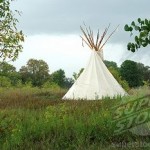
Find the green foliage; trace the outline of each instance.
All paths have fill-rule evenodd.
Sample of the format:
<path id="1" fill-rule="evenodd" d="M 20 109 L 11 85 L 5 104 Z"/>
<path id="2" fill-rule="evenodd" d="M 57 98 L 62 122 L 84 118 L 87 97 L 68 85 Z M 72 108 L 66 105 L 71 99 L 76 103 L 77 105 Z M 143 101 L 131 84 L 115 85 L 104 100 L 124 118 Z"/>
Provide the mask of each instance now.
<path id="1" fill-rule="evenodd" d="M 142 80 L 142 75 L 138 68 L 138 66 L 136 62 L 129 60 L 127 60 L 123 62 L 121 66 L 120 71 L 122 78 L 126 80 L 128 83 L 130 87 L 135 87 L 143 85 Z"/>
<path id="2" fill-rule="evenodd" d="M 55 90 L 59 90 L 60 88 L 61 87 L 57 84 L 53 82 L 47 81 L 41 86 L 44 88 Z"/>
<path id="3" fill-rule="evenodd" d="M 149 142 L 149 138 L 144 137 L 144 138 L 137 135 L 134 135 L 127 131 L 119 135 L 114 136 L 114 131 L 115 127 L 112 121 L 112 107 L 116 106 L 120 103 L 120 99 L 112 100 L 90 101 L 62 101 L 61 98 L 66 91 L 62 91 L 50 92 L 46 89 L 33 88 L 19 89 L 10 89 L 0 88 L 0 145 L 1 149 L 10 149 L 14 150 L 27 149 L 80 149 L 94 150 L 97 149 L 112 149 L 112 143 L 118 143 L 126 141 L 128 143 L 140 141 Z M 140 93 L 144 94 L 149 93 L 149 89 L 145 87 L 142 89 L 132 90 L 130 93 L 132 96 L 121 99 L 121 102 L 126 100 L 127 101 L 132 98 L 138 98 Z M 42 99 L 43 94 L 47 94 L 52 95 L 49 99 Z M 53 97 L 59 96 L 58 99 L 54 101 Z"/>
<path id="4" fill-rule="evenodd" d="M 50 75 L 51 79 L 51 83 L 52 82 L 56 84 L 61 87 L 64 87 L 65 85 L 65 79 L 66 79 L 64 70 L 60 69 L 54 72 Z"/>
<path id="5" fill-rule="evenodd" d="M 17 82 L 15 86 L 17 88 L 22 88 L 23 86 L 23 85 L 21 80 L 17 80 Z"/>
<path id="6" fill-rule="evenodd" d="M 128 50 L 133 51 L 131 52 L 135 52 L 135 50 L 139 49 L 141 46 L 144 47 L 148 46 L 150 43 L 150 20 L 147 19 L 143 20 L 140 18 L 139 17 L 136 24 L 134 21 L 133 21 L 130 26 L 126 24 L 124 27 L 124 30 L 128 32 L 131 32 L 131 35 L 133 35 L 133 31 L 139 32 L 138 33 L 138 35 L 135 35 L 134 40 L 135 42 L 133 43 L 129 42 L 127 46 Z"/>
<path id="7" fill-rule="evenodd" d="M 12 86 L 16 86 L 19 80 L 20 82 L 21 78 L 21 77 L 19 73 L 17 72 L 12 72 L 14 73 L 9 73 L 9 75 L 8 76 L 11 81 Z"/>
<path id="8" fill-rule="evenodd" d="M 27 65 L 26 66 L 22 66 L 19 72 L 21 75 L 21 76 L 23 83 L 28 82 L 30 82 L 31 81 L 33 86 L 42 86 L 45 81 L 49 78 L 49 69 L 48 65 L 45 61 L 41 60 L 31 59 L 27 62 Z"/>
<path id="9" fill-rule="evenodd" d="M 72 78 L 65 78 L 65 86 L 63 87 L 68 88 L 69 88 L 73 85 L 74 81 Z"/>
<path id="10" fill-rule="evenodd" d="M 12 12 L 12 10 L 10 10 L 10 2 L 13 0 L 1 0 L 0 3 L 0 37 L 0 60 L 4 60 L 9 59 L 13 61 L 18 57 L 19 52 L 21 52 L 23 48 L 21 44 L 24 40 L 24 36 L 22 32 L 17 30 L 17 26 L 18 20 L 14 17 L 16 12 L 18 15 L 19 13 L 18 11 Z"/>
<path id="11" fill-rule="evenodd" d="M 117 70 L 118 68 L 117 63 L 116 62 L 104 60 L 104 62 L 107 67 L 108 68 L 112 67 Z"/>
<path id="12" fill-rule="evenodd" d="M 19 71 L 19 73 L 21 76 L 22 83 L 25 84 L 27 82 L 31 82 L 32 78 L 31 80 L 31 76 L 29 72 L 28 71 L 27 67 L 26 66 L 22 66 Z"/>
<path id="13" fill-rule="evenodd" d="M 141 75 L 141 76 L 143 83 L 146 82 L 144 83 L 148 82 L 146 83 L 150 84 L 150 67 L 148 66 L 143 66 L 145 65 L 141 63 L 137 63 L 138 70 Z"/>
<path id="14" fill-rule="evenodd" d="M 0 87 L 10 87 L 11 86 L 11 82 L 10 79 L 4 76 L 0 76 Z"/>
<path id="15" fill-rule="evenodd" d="M 32 86 L 32 82 L 31 81 L 27 81 L 26 83 L 25 81 L 24 87 L 29 88 L 33 87 Z"/>
<path id="16" fill-rule="evenodd" d="M 150 80 L 146 81 L 143 81 L 145 87 L 146 85 L 146 87 L 150 86 Z"/>
<path id="17" fill-rule="evenodd" d="M 28 95 L 27 103 L 31 105 L 39 105 L 38 109 L 33 108 L 29 106 L 29 109 L 18 109 L 18 106 L 14 109 L 9 109 L 9 111 L 1 111 L 0 115 L 0 119 L 3 118 L 0 124 L 1 131 L 0 146 L 4 149 L 21 149 L 19 148 L 26 149 L 44 149 L 44 147 L 52 149 L 60 149 L 73 148 L 84 147 L 86 148 L 96 143 L 94 142 L 103 144 L 105 140 L 105 142 L 109 141 L 109 134 L 111 128 L 110 121 L 110 114 L 108 110 L 106 105 L 101 106 L 101 103 L 97 102 L 94 103 L 90 102 L 75 102 L 71 103 L 63 102 L 62 100 L 57 103 L 51 103 L 44 106 L 44 109 L 41 104 L 47 102 L 46 100 L 39 104 L 39 100 L 34 101 L 30 100 Z M 19 100 L 19 97 L 15 97 L 20 101 L 20 105 L 22 105 L 22 100 Z M 14 91 L 15 95 L 19 93 Z M 105 132 L 107 128 L 109 132 Z M 5 104 L 7 101 L 5 99 Z M 32 101 L 32 103 L 29 102 Z"/>
<path id="18" fill-rule="evenodd" d="M 0 74 L 3 75 L 9 75 L 7 74 L 12 73 L 16 71 L 16 69 L 13 65 L 9 64 L 6 62 L 0 62 Z"/>
<path id="19" fill-rule="evenodd" d="M 26 66 L 22 66 L 20 70 L 17 72 L 15 67 L 13 65 L 9 64 L 6 62 L 0 62 L 0 76 L 3 76 L 10 79 L 8 80 L 11 82 L 11 86 L 16 87 L 31 87 L 35 86 L 47 88 L 51 89 L 56 90 L 60 88 L 70 88 L 74 82 L 75 81 L 71 78 L 67 78 L 65 75 L 65 73 L 63 69 L 58 70 L 51 74 L 49 74 L 49 69 L 47 63 L 42 60 L 30 59 L 27 64 Z M 116 79 L 122 86 L 127 92 L 129 89 L 128 84 L 124 77 L 120 74 L 120 69 L 115 62 L 105 60 L 104 62 L 110 71 Z M 140 76 L 140 83 L 137 84 L 137 86 L 140 86 L 144 84 L 146 82 L 148 86 L 150 83 L 150 67 L 148 66 L 144 66 L 144 64 L 140 63 L 136 63 L 137 67 L 137 74 L 141 75 Z M 79 72 L 80 73 L 74 73 L 74 79 L 78 77 L 83 71 L 85 69 L 81 68 Z M 132 71 L 131 67 L 129 70 L 131 69 Z"/>
<path id="20" fill-rule="evenodd" d="M 0 75 L 3 76 L 4 76 L 10 79 L 12 87 L 13 86 L 17 86 L 15 85 L 19 82 L 17 81 L 21 79 L 21 78 L 19 73 L 15 71 L 17 70 L 16 69 L 13 65 L 6 63 L 8 62 L 0 62 Z"/>
<path id="21" fill-rule="evenodd" d="M 5 77 L 7 77 L 5 79 L 1 79 L 1 85 L 7 87 L 11 86 L 15 87 L 26 88 L 36 86 L 54 90 L 57 90 L 63 88 L 70 88 L 74 82 L 75 81 L 71 78 L 66 78 L 64 70 L 61 69 L 56 71 L 50 75 L 49 72 L 48 66 L 44 61 L 40 60 L 30 59 L 25 67 L 23 65 L 18 73 L 13 65 L 9 64 L 6 62 L 0 62 L 0 76 Z M 120 69 L 115 62 L 105 61 L 104 62 L 110 71 L 116 79 L 122 86 L 127 92 L 129 90 L 129 86 L 132 87 L 140 86 L 145 84 L 148 85 L 150 84 L 150 67 L 148 66 L 144 66 L 144 64 L 130 61 L 125 61 L 122 65 Z M 80 73 L 74 73 L 74 78 L 76 78 L 81 74 L 84 69 L 82 67 L 79 72 Z"/>

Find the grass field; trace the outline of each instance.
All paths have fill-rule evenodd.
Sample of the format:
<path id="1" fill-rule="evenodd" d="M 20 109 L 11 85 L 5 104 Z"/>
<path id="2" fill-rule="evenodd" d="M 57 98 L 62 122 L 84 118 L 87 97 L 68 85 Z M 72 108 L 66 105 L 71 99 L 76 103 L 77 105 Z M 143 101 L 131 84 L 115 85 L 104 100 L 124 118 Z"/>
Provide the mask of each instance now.
<path id="1" fill-rule="evenodd" d="M 30 88 L 0 88 L 0 150 L 66 150 L 83 150 L 120 149 L 122 148 L 117 146 L 117 144 L 122 143 L 127 143 L 134 142 L 132 143 L 145 142 L 150 143 L 150 136 L 141 136 L 131 133 L 128 129 L 127 131 L 117 135 L 114 135 L 115 126 L 113 123 L 113 119 L 112 115 L 114 110 L 113 107 L 120 105 L 121 102 L 125 102 L 133 100 L 149 94 L 149 87 L 143 87 L 138 89 L 133 89 L 129 91 L 130 96 L 123 98 L 119 98 L 111 100 L 108 97 L 103 100 L 89 101 L 70 101 L 61 100 L 61 97 L 65 94 L 66 90 L 60 89 L 56 91 L 48 89 Z M 133 148 L 136 149 L 149 149 L 150 147 L 137 147 L 139 146 Z M 125 147 L 121 149 L 134 149 L 131 147 Z"/>

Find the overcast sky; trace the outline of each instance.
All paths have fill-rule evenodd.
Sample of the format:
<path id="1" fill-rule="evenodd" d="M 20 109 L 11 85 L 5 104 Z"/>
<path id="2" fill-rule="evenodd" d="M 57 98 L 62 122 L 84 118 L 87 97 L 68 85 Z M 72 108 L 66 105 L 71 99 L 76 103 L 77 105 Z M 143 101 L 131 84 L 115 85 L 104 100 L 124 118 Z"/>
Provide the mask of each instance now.
<path id="1" fill-rule="evenodd" d="M 111 23 L 110 32 L 119 24 L 119 28 L 106 45 L 104 49 L 104 55 L 105 59 L 117 62 L 119 66 L 124 60 L 129 59 L 139 62 L 143 63 L 150 66 L 150 47 L 142 49 L 135 53 L 127 51 L 126 47 L 127 43 L 133 39 L 130 34 L 124 31 L 123 28 L 125 24 L 130 24 L 133 20 L 137 20 L 138 17 L 145 18 L 150 18 L 150 0 L 94 0 L 17 0 L 12 3 L 12 8 L 18 10 L 22 12 L 22 16 L 16 16 L 19 21 L 18 28 L 22 30 L 26 36 L 24 44 L 23 43 L 24 48 L 22 53 L 20 53 L 19 57 L 16 62 L 12 63 L 19 70 L 21 66 L 25 65 L 30 58 L 41 59 L 47 62 L 50 69 L 50 73 L 57 70 L 61 68 L 65 70 L 66 76 L 71 77 L 73 73 L 77 71 L 81 68 L 85 66 L 90 54 L 90 51 L 88 47 L 82 47 L 81 37 L 80 39 L 81 32 L 79 27 L 85 22 L 88 26 L 89 24 L 95 32 L 98 28 L 102 32 L 109 23 Z"/>

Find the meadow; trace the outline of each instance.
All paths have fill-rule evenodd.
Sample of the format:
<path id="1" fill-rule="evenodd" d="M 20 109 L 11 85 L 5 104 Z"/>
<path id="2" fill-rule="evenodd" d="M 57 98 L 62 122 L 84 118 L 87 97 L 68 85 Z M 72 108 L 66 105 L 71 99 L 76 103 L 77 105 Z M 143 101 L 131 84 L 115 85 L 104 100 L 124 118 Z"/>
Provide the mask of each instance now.
<path id="1" fill-rule="evenodd" d="M 101 150 L 106 149 L 110 150 L 121 149 L 149 149 L 149 147 L 142 147 L 138 146 L 133 148 L 125 146 L 124 147 L 116 146 L 120 143 L 127 143 L 134 142 L 132 143 L 145 142 L 150 143 L 150 136 L 140 136 L 132 133 L 128 130 L 124 132 L 114 136 L 115 127 L 112 115 L 114 110 L 113 108 L 118 105 L 122 102 L 131 101 L 137 99 L 141 97 L 149 94 L 150 88 L 145 86 L 136 89 L 132 89 L 128 92 L 131 95 L 123 98 L 119 97 L 115 99 L 104 98 L 103 100 L 88 101 L 78 100 L 80 101 L 70 100 L 61 100 L 62 96 L 67 92 L 63 89 L 53 89 L 25 87 L 21 88 L 0 88 L 0 150 L 67 150 Z"/>

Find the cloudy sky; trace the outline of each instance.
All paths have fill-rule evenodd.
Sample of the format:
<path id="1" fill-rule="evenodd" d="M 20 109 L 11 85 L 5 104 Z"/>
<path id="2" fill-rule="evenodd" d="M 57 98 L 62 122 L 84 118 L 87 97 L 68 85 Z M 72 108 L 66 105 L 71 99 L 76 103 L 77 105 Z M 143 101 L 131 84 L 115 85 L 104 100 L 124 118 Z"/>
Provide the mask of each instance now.
<path id="1" fill-rule="evenodd" d="M 138 51 L 134 53 L 127 51 L 126 47 L 127 43 L 133 39 L 130 34 L 124 31 L 123 28 L 125 24 L 130 24 L 133 20 L 137 20 L 138 17 L 145 18 L 150 18 L 150 0 L 93 0 L 17 0 L 12 3 L 12 9 L 16 9 L 22 12 L 22 16 L 16 16 L 19 21 L 18 28 L 22 30 L 26 36 L 24 44 L 23 43 L 24 48 L 22 53 L 20 53 L 19 57 L 16 62 L 11 63 L 19 70 L 21 66 L 25 65 L 30 58 L 41 59 L 47 62 L 51 73 L 61 68 L 65 70 L 66 76 L 71 77 L 73 72 L 77 72 L 80 68 L 84 67 L 90 55 L 90 51 L 88 47 L 82 47 L 82 42 L 80 36 L 82 34 L 79 27 L 85 22 L 88 25 L 96 32 L 98 28 L 102 32 L 109 23 L 111 23 L 110 32 L 119 24 L 119 28 L 106 45 L 104 49 L 104 58 L 108 60 L 117 62 L 119 66 L 124 60 L 128 59 L 143 63 L 150 66 L 150 47 L 145 48 Z"/>

